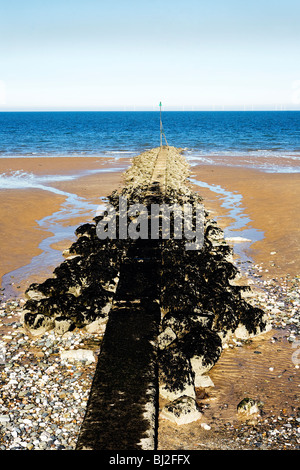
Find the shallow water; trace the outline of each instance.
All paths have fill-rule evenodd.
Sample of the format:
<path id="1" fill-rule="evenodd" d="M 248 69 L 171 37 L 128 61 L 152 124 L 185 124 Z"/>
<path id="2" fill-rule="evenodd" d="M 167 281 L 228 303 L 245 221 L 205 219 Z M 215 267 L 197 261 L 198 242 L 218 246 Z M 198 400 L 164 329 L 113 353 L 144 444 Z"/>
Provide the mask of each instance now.
<path id="1" fill-rule="evenodd" d="M 254 338 L 250 344 L 240 347 L 223 351 L 220 359 L 209 374 L 215 386 L 207 390 L 209 396 L 201 402 L 211 404 L 207 416 L 217 415 L 218 419 L 224 420 L 229 419 L 237 419 L 236 409 L 239 402 L 247 396 L 263 403 L 264 413 L 278 415 L 282 409 L 291 414 L 292 407 L 299 407 L 300 403 L 299 386 L 299 369 L 295 367 L 292 357 L 295 350 L 286 338 L 286 332 L 282 330 L 273 330 Z"/>
<path id="2" fill-rule="evenodd" d="M 300 136 L 299 132 L 300 112 L 163 112 L 164 128 L 169 144 L 184 149 L 184 153 L 191 166 L 201 163 L 208 164 L 234 165 L 274 172 L 300 172 Z M 159 145 L 159 112 L 33 112 L 16 113 L 0 113 L 0 158 L 29 157 L 89 156 L 110 157 L 115 161 L 124 156 L 134 156 L 145 150 Z M 41 228 L 48 230 L 54 234 L 41 243 L 43 254 L 33 259 L 31 264 L 11 274 L 18 278 L 47 265 L 56 264 L 61 255 L 51 248 L 52 244 L 72 237 L 76 227 L 71 223 L 67 227 L 61 223 L 64 218 L 72 220 L 77 215 L 88 218 L 97 208 L 86 200 L 60 190 L 51 185 L 56 182 L 72 180 L 80 175 L 38 175 L 21 171 L 0 174 L 0 189 L 38 188 L 64 196 L 66 199 L 60 210 L 39 222 Z M 251 222 L 242 205 L 242 195 L 230 192 L 221 187 L 194 180 L 199 187 L 205 187 L 210 189 L 221 197 L 223 207 L 228 210 L 229 225 L 225 230 L 225 237 L 235 239 L 234 251 L 245 264 L 249 257 L 247 253 L 251 243 L 263 239 L 263 233 L 251 226 Z M 82 172 L 81 176 L 91 174 L 93 172 Z M 3 281 L 8 284 L 9 275 Z M 236 237 L 245 238 L 238 242 Z M 113 171 L 109 169 L 101 171 Z"/>
<path id="3" fill-rule="evenodd" d="M 44 231 L 53 233 L 47 237 L 40 243 L 39 248 L 42 252 L 38 255 L 33 257 L 30 263 L 6 274 L 2 278 L 2 287 L 5 288 L 6 296 L 10 295 L 15 296 L 16 294 L 14 287 L 26 280 L 29 276 L 38 278 L 40 273 L 47 272 L 63 261 L 63 257 L 61 252 L 52 246 L 65 240 L 76 241 L 75 231 L 79 224 L 73 222 L 74 220 L 82 219 L 82 223 L 91 222 L 100 210 L 105 208 L 104 204 L 95 204 L 86 199 L 75 194 L 58 189 L 48 184 L 63 181 L 69 181 L 88 174 L 95 173 L 101 173 L 109 171 L 120 171 L 121 167 L 88 171 L 79 174 L 69 175 L 44 175 L 40 176 L 30 173 L 18 171 L 3 175 L 0 175 L 0 189 L 38 189 L 51 192 L 65 197 L 65 201 L 61 205 L 59 210 L 37 221 L 40 228 Z"/>
<path id="4" fill-rule="evenodd" d="M 111 167 L 107 168 L 103 168 L 78 172 L 74 174 L 58 175 L 60 174 L 46 175 L 38 175 L 31 172 L 30 173 L 22 170 L 10 171 L 0 174 L 0 189 L 40 189 L 60 195 L 69 197 L 69 194 L 50 185 L 51 184 L 64 181 L 71 181 L 81 177 L 99 173 L 124 171 L 125 167 Z"/>
<path id="5" fill-rule="evenodd" d="M 261 230 L 251 227 L 251 221 L 242 204 L 243 202 L 243 196 L 236 192 L 232 192 L 223 188 L 219 185 L 210 184 L 193 178 L 189 180 L 197 186 L 208 189 L 219 195 L 222 202 L 221 206 L 227 211 L 226 216 L 216 216 L 215 219 L 217 223 L 220 218 L 227 218 L 230 222 L 228 226 L 224 228 L 224 236 L 228 243 L 234 247 L 234 254 L 237 255 L 241 263 L 246 266 L 253 261 L 249 255 L 249 249 L 254 242 L 262 240 L 264 238 L 264 234 Z"/>

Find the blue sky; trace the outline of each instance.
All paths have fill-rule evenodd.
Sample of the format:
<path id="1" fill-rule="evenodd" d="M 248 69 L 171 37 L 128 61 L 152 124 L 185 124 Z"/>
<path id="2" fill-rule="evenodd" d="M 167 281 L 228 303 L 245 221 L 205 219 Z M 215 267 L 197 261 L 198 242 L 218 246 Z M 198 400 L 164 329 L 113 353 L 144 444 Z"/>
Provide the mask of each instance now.
<path id="1" fill-rule="evenodd" d="M 0 110 L 63 109 L 104 109 L 156 109 L 161 99 L 165 109 L 300 109 L 300 0 L 254 0 L 247 2 L 232 0 L 154 0 L 148 1 L 138 0 L 0 0 Z"/>

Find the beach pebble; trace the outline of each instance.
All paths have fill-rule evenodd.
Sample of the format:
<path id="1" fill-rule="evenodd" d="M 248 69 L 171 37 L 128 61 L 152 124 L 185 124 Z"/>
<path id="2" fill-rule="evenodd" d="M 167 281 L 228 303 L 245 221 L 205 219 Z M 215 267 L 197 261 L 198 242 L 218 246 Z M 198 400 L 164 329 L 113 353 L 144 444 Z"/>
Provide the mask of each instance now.
<path id="1" fill-rule="evenodd" d="M 24 334 L 20 320 L 21 306 L 16 303 L 12 306 L 9 301 L 1 303 L 0 313 L 1 319 L 6 324 L 4 336 L 1 335 L 0 354 L 3 350 L 0 363 L 0 375 L 2 382 L 0 392 L 0 450 L 20 449 L 39 450 L 62 449 L 75 450 L 76 442 L 84 416 L 97 361 L 97 352 L 102 336 L 92 335 L 85 331 L 73 331 L 60 336 L 54 332 L 46 332 L 42 337 L 34 337 Z M 268 313 L 274 328 L 289 327 L 291 354 L 297 349 L 293 349 L 300 334 L 300 293 L 300 276 L 293 279 L 265 280 L 261 278 L 255 278 L 255 284 L 261 287 L 261 292 L 250 300 L 254 306 L 262 306 Z M 295 417 L 290 422 L 288 416 L 277 416 L 266 417 L 261 426 L 261 435 L 264 431 L 266 436 L 262 438 L 257 431 L 242 426 L 235 433 L 235 439 L 239 442 L 258 447 L 262 444 L 268 448 L 276 446 L 283 448 L 291 441 L 296 448 L 300 435 L 300 417 Z M 78 348 L 87 352 L 84 360 L 76 360 L 62 359 L 63 351 L 68 352 L 76 356 Z M 96 336 L 99 345 L 91 346 L 89 342 L 94 341 Z M 271 366 L 268 371 L 272 372 L 277 367 Z M 206 417 L 197 411 L 196 419 L 201 416 Z M 201 426 L 204 430 L 208 423 L 202 423 Z M 274 335 L 272 342 L 276 344 L 277 340 Z M 300 367 L 296 363 L 295 370 Z M 186 416 L 181 416 L 184 422 Z"/>
<path id="2" fill-rule="evenodd" d="M 206 423 L 201 423 L 201 427 L 206 430 L 210 430 L 211 428 L 211 426 Z"/>
<path id="3" fill-rule="evenodd" d="M 61 351 L 60 356 L 63 361 L 81 361 L 86 362 L 84 361 L 91 362 L 95 362 L 95 357 L 93 351 L 89 350 L 81 349 L 75 349 L 77 350 L 73 350 Z"/>
<path id="4" fill-rule="evenodd" d="M 196 401 L 192 397 L 186 396 L 182 396 L 173 401 L 166 404 L 163 408 L 160 414 L 163 419 L 166 419 L 179 425 L 187 424 L 198 420 L 202 415 L 197 406 Z"/>
<path id="5" fill-rule="evenodd" d="M 0 351 L 3 351 L 3 360 L 0 364 L 0 376 L 2 380 L 0 391 L 0 434 L 1 450 L 48 450 L 59 449 L 74 450 L 76 446 L 76 441 L 85 412 L 96 365 L 97 352 L 103 336 L 82 331 L 70 332 L 62 336 L 54 332 L 48 332 L 40 337 L 30 337 L 23 332 L 18 317 L 21 313 L 21 304 L 18 308 L 14 303 L 14 316 L 5 330 L 6 339 L 2 339 Z M 71 351 L 72 355 L 83 360 L 71 361 L 61 360 L 60 353 L 64 351 Z M 7 313 L 12 311 L 8 302 L 4 308 L 2 303 L 1 308 Z M 79 353 L 75 351 L 81 345 Z"/>
<path id="6" fill-rule="evenodd" d="M 243 415 L 249 416 L 254 415 L 260 413 L 260 404 L 253 399 L 251 398 L 244 398 L 237 406 L 237 410 L 238 414 Z"/>
<path id="7" fill-rule="evenodd" d="M 10 421 L 10 419 L 8 415 L 0 415 L 0 424 L 6 423 Z"/>

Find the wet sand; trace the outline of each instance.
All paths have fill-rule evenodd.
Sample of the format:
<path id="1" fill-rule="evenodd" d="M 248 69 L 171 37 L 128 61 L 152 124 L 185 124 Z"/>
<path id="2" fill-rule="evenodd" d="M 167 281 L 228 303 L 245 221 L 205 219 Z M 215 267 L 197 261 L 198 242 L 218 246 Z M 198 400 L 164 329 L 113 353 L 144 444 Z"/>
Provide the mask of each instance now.
<path id="1" fill-rule="evenodd" d="M 58 210 L 61 204 L 65 200 L 62 196 L 51 194 L 37 189 L 29 190 L 0 190 L 0 196 L 1 200 L 0 209 L 0 231 L 1 235 L 0 244 L 1 259 L 0 268 L 0 279 L 5 274 L 29 263 L 32 257 L 40 253 L 39 244 L 46 237 L 52 233 L 42 230 L 36 221 Z"/>
<path id="2" fill-rule="evenodd" d="M 0 158 L 0 173 L 7 173 L 11 171 L 17 171 L 21 170 L 39 175 L 43 174 L 52 175 L 72 174 L 88 170 L 96 170 L 100 168 L 105 168 L 117 166 L 123 161 L 128 159 L 123 159 L 117 160 L 112 158 L 98 157 L 33 157 L 25 158 L 18 157 L 14 158 Z"/>
<path id="3" fill-rule="evenodd" d="M 211 166 L 199 165 L 192 168 L 193 178 L 214 185 L 219 185 L 228 191 L 242 195 L 241 206 L 242 212 L 251 219 L 245 228 L 256 228 L 263 233 L 263 239 L 255 242 L 250 247 L 249 254 L 255 263 L 262 264 L 267 271 L 263 272 L 266 277 L 275 276 L 284 276 L 288 274 L 292 276 L 300 274 L 300 221 L 299 217 L 300 209 L 300 173 L 267 173 L 262 171 L 246 168 L 222 166 Z M 222 228 L 227 227 L 232 222 L 228 217 L 229 211 L 223 208 L 223 196 L 208 189 L 194 185 L 194 189 L 204 197 L 204 205 L 216 217 L 219 224 Z M 240 236 L 237 231 L 236 236 Z"/>
<path id="4" fill-rule="evenodd" d="M 33 257 L 41 253 L 40 244 L 45 238 L 51 236 L 51 232 L 44 230 L 38 225 L 38 221 L 54 213 L 59 210 L 66 197 L 46 190 L 38 189 L 25 188 L 21 189 L 0 189 L 0 231 L 1 235 L 0 244 L 1 259 L 0 268 L 0 282 L 5 274 L 27 265 Z M 96 204 L 103 204 L 103 199 L 121 184 L 123 171 L 130 164 L 128 159 L 113 160 L 100 157 L 83 158 L 79 157 L 51 157 L 47 158 L 6 158 L 0 160 L 0 173 L 7 173 L 21 171 L 38 175 L 78 175 L 78 178 L 66 181 L 44 183 L 45 186 L 52 186 L 64 192 L 74 194 L 88 201 L 92 201 Z M 80 215 L 71 221 L 67 218 L 60 223 L 67 225 L 78 225 L 92 220 L 95 214 L 91 209 L 90 214 Z M 76 239 L 74 238 L 64 240 L 52 247 L 60 251 L 68 247 Z M 28 280 L 24 282 L 20 289 L 14 293 L 22 296 L 30 282 L 34 282 L 31 277 L 32 273 L 28 272 Z M 80 176 L 90 170 L 100 170 L 106 171 Z M 40 273 L 41 278 L 50 273 L 52 266 L 45 271 Z M 122 167 L 122 171 L 115 170 Z"/>
<path id="5" fill-rule="evenodd" d="M 251 219 L 245 228 L 254 227 L 263 234 L 263 240 L 252 243 L 248 255 L 257 263 L 263 265 L 266 277 L 290 274 L 292 276 L 300 273 L 300 224 L 298 215 L 300 207 L 300 174 L 276 174 L 245 168 L 220 165 L 198 165 L 191 168 L 191 176 L 199 181 L 203 181 L 211 185 L 220 185 L 223 189 L 242 195 L 241 205 L 243 213 Z M 1 238 L 0 243 L 1 257 L 0 276 L 26 264 L 30 258 L 40 252 L 39 242 L 50 233 L 41 230 L 36 221 L 57 211 L 64 200 L 63 196 L 36 189 L 2 190 L 0 191 L 1 203 L 0 209 L 1 225 Z M 89 170 L 124 168 L 130 164 L 130 160 L 126 159 L 113 160 L 100 157 L 80 158 L 61 157 L 57 158 L 16 158 L 0 160 L 0 173 L 21 170 L 38 175 L 69 174 L 77 174 Z M 122 184 L 122 170 L 91 174 L 72 180 L 47 183 L 45 184 L 66 192 L 75 194 L 95 204 L 101 204 L 105 196 Z M 229 216 L 229 210 L 223 207 L 223 195 L 202 187 L 194 185 L 193 188 L 203 196 L 205 206 L 217 220 L 218 224 L 223 228 L 228 227 L 232 221 Z M 79 224 L 84 222 L 79 214 L 77 219 L 72 218 L 72 224 Z M 66 248 L 70 240 L 57 244 L 58 249 Z M 64 223 L 69 224 L 70 220 L 66 219 Z M 95 215 L 91 213 L 91 218 Z"/>

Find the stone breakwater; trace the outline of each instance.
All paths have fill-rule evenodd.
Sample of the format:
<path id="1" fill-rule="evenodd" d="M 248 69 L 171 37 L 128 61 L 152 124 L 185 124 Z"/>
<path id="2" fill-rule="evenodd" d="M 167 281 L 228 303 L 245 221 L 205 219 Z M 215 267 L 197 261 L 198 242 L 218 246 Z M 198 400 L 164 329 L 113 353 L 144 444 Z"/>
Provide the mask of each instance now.
<path id="1" fill-rule="evenodd" d="M 169 401 L 162 411 L 163 416 L 180 424 L 199 419 L 201 415 L 196 405 L 195 391 L 203 378 L 219 359 L 223 346 L 232 336 L 238 339 L 245 339 L 263 332 L 269 329 L 268 317 L 262 309 L 247 302 L 244 295 L 250 287 L 237 285 L 233 282 L 239 273 L 232 261 L 232 249 L 225 243 L 222 231 L 204 209 L 204 242 L 200 250 L 186 250 L 185 240 L 175 238 L 151 240 L 117 239 L 98 239 L 97 226 L 105 214 L 94 218 L 93 223 L 81 225 L 76 231 L 77 239 L 64 254 L 66 260 L 54 270 L 54 276 L 39 284 L 32 284 L 26 292 L 27 300 L 23 309 L 23 325 L 33 335 L 42 335 L 51 330 L 60 336 L 79 328 L 91 333 L 105 332 L 106 326 L 116 307 L 120 308 L 121 303 L 132 309 L 135 301 L 141 305 L 144 298 L 150 297 L 159 307 L 160 314 L 157 323 L 157 335 L 154 341 L 151 356 L 157 360 L 159 395 Z M 153 149 L 134 158 L 132 166 L 124 173 L 124 187 L 108 196 L 108 201 L 118 215 L 120 196 L 125 197 L 129 204 L 143 204 L 146 208 L 153 204 L 177 204 L 181 206 L 188 203 L 194 206 L 201 203 L 201 197 L 191 190 L 188 182 L 189 166 L 179 150 L 171 147 L 167 149 Z M 155 252 L 155 272 L 157 277 L 153 286 L 143 283 L 143 268 L 139 275 L 131 277 L 128 260 L 134 260 L 134 266 L 146 266 Z M 123 267 L 127 262 L 126 279 L 122 278 Z M 126 298 L 127 286 L 130 291 L 130 299 Z M 132 222 L 133 216 L 129 215 L 128 220 Z M 154 422 L 156 417 L 148 419 Z"/>

